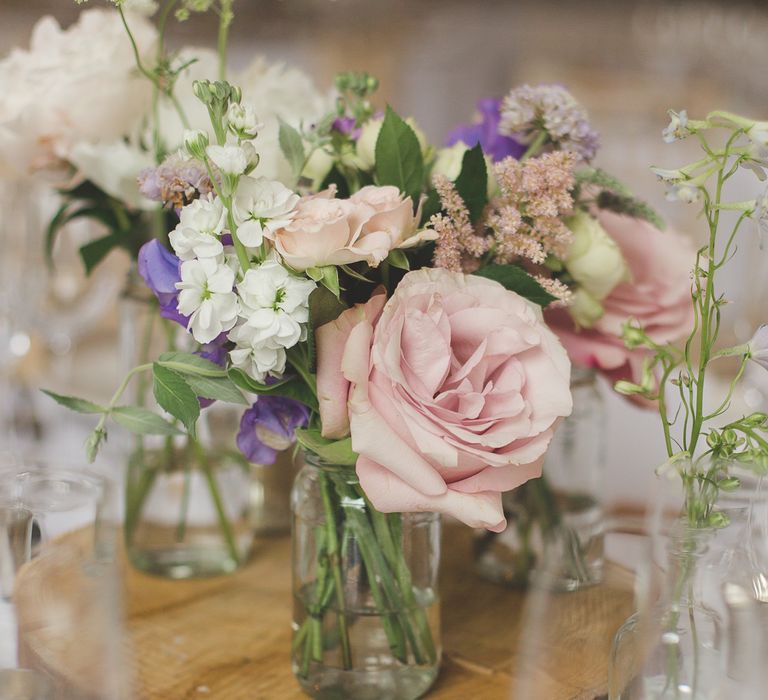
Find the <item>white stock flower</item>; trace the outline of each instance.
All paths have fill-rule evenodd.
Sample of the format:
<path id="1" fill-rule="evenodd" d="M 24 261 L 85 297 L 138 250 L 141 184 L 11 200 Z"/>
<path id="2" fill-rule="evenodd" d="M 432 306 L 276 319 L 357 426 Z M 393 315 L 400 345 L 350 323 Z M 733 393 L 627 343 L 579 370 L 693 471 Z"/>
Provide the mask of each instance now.
<path id="1" fill-rule="evenodd" d="M 227 265 L 214 258 L 205 258 L 183 262 L 180 269 L 181 281 L 176 284 L 176 288 L 180 290 L 178 302 L 178 311 L 182 314 L 190 317 L 188 328 L 197 342 L 202 343 L 211 342 L 223 332 L 231 329 L 236 323 L 239 310 L 238 299 L 233 289 L 235 278 L 233 270 Z"/>
<path id="2" fill-rule="evenodd" d="M 33 29 L 29 49 L 14 49 L 0 63 L 0 83 L 3 89 L 3 98 L 0 102 L 0 175 L 11 178 L 23 178 L 40 170 L 70 178 L 69 169 L 61 167 L 72 147 L 80 143 L 110 143 L 137 132 L 151 105 L 151 83 L 137 74 L 133 51 L 118 14 L 113 10 L 97 8 L 83 11 L 75 24 L 63 29 L 51 15 L 41 18 Z M 132 14 L 129 19 L 140 55 L 148 57 L 154 48 L 157 33 L 145 18 Z"/>
<path id="3" fill-rule="evenodd" d="M 169 242 L 180 259 L 184 261 L 196 258 L 215 258 L 223 252 L 223 246 L 219 238 L 224 227 L 226 214 L 221 200 L 211 193 L 194 201 L 182 208 L 179 223 L 169 235 Z"/>
<path id="4" fill-rule="evenodd" d="M 249 269 L 241 282 L 236 286 L 241 302 L 241 315 L 245 320 L 245 324 L 254 332 L 249 340 L 254 347 L 263 346 L 289 348 L 306 337 L 306 324 L 309 319 L 309 296 L 316 287 L 314 281 L 292 275 L 273 257 L 256 268 Z"/>
<path id="5" fill-rule="evenodd" d="M 262 244 L 264 230 L 274 231 L 287 225 L 293 217 L 293 212 L 300 197 L 278 181 L 271 181 L 264 178 L 243 177 L 239 182 L 233 204 L 233 214 L 238 225 L 237 237 L 245 246 L 256 247 Z"/>
<path id="6" fill-rule="evenodd" d="M 252 341 L 256 331 L 245 324 L 235 327 L 228 335 L 229 340 L 235 343 L 236 347 L 230 352 L 230 358 L 234 367 L 241 369 L 256 381 L 263 382 L 268 374 L 275 375 L 280 375 L 284 372 L 286 363 L 286 353 L 283 347 L 269 347 L 265 345 L 254 345 Z"/>
<path id="7" fill-rule="evenodd" d="M 237 133 L 249 134 L 252 138 L 263 126 L 259 121 L 253 107 L 250 103 L 246 102 L 237 103 L 233 102 L 229 106 L 227 114 L 227 119 L 230 129 Z"/>
<path id="8" fill-rule="evenodd" d="M 251 156 L 244 147 L 237 145 L 209 145 L 206 149 L 206 153 L 214 165 L 223 173 L 233 175 L 240 175 L 245 172 L 250 162 Z"/>

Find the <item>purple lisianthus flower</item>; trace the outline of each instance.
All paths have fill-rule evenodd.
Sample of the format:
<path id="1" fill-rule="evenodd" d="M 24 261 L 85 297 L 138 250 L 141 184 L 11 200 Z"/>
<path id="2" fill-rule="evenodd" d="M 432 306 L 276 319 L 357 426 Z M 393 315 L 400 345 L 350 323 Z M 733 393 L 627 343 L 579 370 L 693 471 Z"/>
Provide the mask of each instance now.
<path id="1" fill-rule="evenodd" d="M 185 327 L 188 325 L 188 317 L 180 314 L 177 308 L 178 291 L 175 284 L 181 281 L 179 258 L 162 245 L 158 240 L 154 239 L 141 246 L 138 256 L 138 271 L 148 287 L 156 296 L 160 305 L 160 315 L 164 318 L 174 321 Z"/>
<path id="2" fill-rule="evenodd" d="M 474 147 L 479 143 L 486 154 L 495 162 L 500 161 L 509 156 L 519 159 L 525 152 L 526 146 L 513 138 L 499 133 L 501 100 L 494 98 L 481 99 L 477 104 L 478 113 L 472 123 L 459 125 L 448 135 L 447 145 L 452 145 L 460 141 L 464 142 L 468 147 Z"/>
<path id="3" fill-rule="evenodd" d="M 256 464 L 274 464 L 279 453 L 295 443 L 295 429 L 306 426 L 309 418 L 309 409 L 301 403 L 292 399 L 279 396 L 262 395 L 257 398 L 252 407 L 243 413 L 237 438 L 237 446 L 249 461 Z"/>

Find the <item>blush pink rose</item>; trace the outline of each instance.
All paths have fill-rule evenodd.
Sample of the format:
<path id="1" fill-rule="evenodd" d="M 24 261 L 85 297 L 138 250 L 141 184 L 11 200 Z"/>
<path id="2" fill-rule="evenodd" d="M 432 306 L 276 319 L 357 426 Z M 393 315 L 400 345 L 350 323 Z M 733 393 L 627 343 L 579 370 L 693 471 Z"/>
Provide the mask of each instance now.
<path id="1" fill-rule="evenodd" d="M 563 342 L 574 364 L 598 369 L 614 382 L 620 379 L 639 382 L 643 362 L 649 351 L 642 349 L 628 350 L 622 339 L 622 326 L 630 318 L 636 319 L 655 343 L 661 344 L 678 341 L 689 333 L 693 327 L 694 317 L 690 288 L 690 273 L 695 257 L 695 248 L 688 238 L 672 231 L 662 232 L 648 222 L 600 210 L 598 218 L 605 231 L 616 241 L 629 268 L 630 280 L 619 284 L 603 301 L 604 315 L 589 329 L 577 330 L 567 311 L 561 309 L 547 312 L 547 320 Z"/>
<path id="2" fill-rule="evenodd" d="M 500 532 L 506 526 L 500 494 L 540 475 L 543 458 L 558 422 L 571 412 L 570 361 L 557 338 L 545 325 L 539 308 L 494 281 L 439 269 L 423 269 L 406 274 L 389 301 L 380 293 L 318 329 L 318 391 L 324 436 L 337 439 L 351 433 L 353 449 L 358 453 L 357 472 L 361 484 L 374 506 L 384 512 L 431 511 L 448 513 L 470 525 Z"/>
<path id="3" fill-rule="evenodd" d="M 432 230 L 418 231 L 419 214 L 414 215 L 411 197 L 404 197 L 396 187 L 366 186 L 346 200 L 335 198 L 335 189 L 304 197 L 298 202 L 292 222 L 273 233 L 265 232 L 272 240 L 276 249 L 287 264 L 297 270 L 365 261 L 372 267 L 378 266 L 387 256 L 392 249 L 410 247 L 422 241 L 433 239 L 436 235 Z"/>

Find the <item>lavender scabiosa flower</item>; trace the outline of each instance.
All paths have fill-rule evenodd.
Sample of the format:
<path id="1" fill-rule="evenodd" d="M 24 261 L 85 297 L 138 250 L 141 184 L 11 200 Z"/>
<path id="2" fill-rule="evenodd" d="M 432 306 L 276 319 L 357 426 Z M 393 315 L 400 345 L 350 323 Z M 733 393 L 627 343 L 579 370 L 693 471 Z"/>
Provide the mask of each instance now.
<path id="1" fill-rule="evenodd" d="M 213 185 L 206 171 L 200 163 L 194 160 L 185 158 L 177 153 L 168 157 L 160 166 L 143 170 L 139 175 L 138 180 L 140 192 L 150 200 L 162 202 L 164 206 L 180 209 L 202 195 L 207 195 L 213 191 Z"/>
<path id="2" fill-rule="evenodd" d="M 257 398 L 252 407 L 244 412 L 237 437 L 237 446 L 249 461 L 258 464 L 274 464 L 279 453 L 295 443 L 295 429 L 306 426 L 309 418 L 309 409 L 298 401 L 280 396 L 262 395 Z"/>
<path id="3" fill-rule="evenodd" d="M 565 88 L 557 85 L 545 85 L 535 86 L 523 85 L 511 91 L 502 103 L 499 128 L 500 133 L 512 136 L 525 143 L 531 144 L 543 131 L 551 142 L 559 149 L 576 153 L 584 161 L 590 161 L 596 153 L 599 141 L 598 134 L 591 128 L 586 111 Z"/>
<path id="4" fill-rule="evenodd" d="M 509 156 L 519 159 L 525 152 L 526 146 L 511 136 L 501 133 L 499 129 L 501 117 L 501 100 L 494 98 L 481 99 L 477 104 L 477 113 L 471 123 L 458 125 L 448 136 L 446 143 L 449 146 L 461 141 L 471 148 L 479 143 L 483 151 L 495 162 L 500 161 Z"/>
<path id="5" fill-rule="evenodd" d="M 180 268 L 181 260 L 166 248 L 158 240 L 153 239 L 142 246 L 138 254 L 138 271 L 148 287 L 157 298 L 160 306 L 160 315 L 164 318 L 174 321 L 186 327 L 189 319 L 178 311 L 178 290 L 175 285 L 181 281 Z"/>

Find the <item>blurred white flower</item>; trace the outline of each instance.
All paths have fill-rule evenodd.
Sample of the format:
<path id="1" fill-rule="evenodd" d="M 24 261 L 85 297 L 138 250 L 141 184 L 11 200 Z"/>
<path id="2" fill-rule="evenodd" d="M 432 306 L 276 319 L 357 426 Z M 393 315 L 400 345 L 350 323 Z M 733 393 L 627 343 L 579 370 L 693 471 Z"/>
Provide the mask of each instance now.
<path id="1" fill-rule="evenodd" d="M 669 143 L 685 138 L 690 134 L 688 127 L 688 118 L 686 110 L 681 110 L 679 113 L 669 110 L 670 122 L 668 126 L 663 130 L 662 135 L 664 142 Z"/>
<path id="2" fill-rule="evenodd" d="M 64 162 L 77 143 L 110 143 L 136 132 L 151 103 L 152 84 L 137 73 L 133 51 L 118 14 L 114 9 L 90 9 L 81 13 L 76 23 L 64 30 L 51 16 L 42 17 L 34 27 L 29 49 L 14 49 L 0 64 L 0 84 L 4 93 L 0 105 L 0 176 L 18 179 L 40 171 L 68 177 L 72 174 Z M 129 18 L 140 54 L 147 56 L 154 48 L 157 33 L 147 19 L 133 13 Z"/>
<path id="3" fill-rule="evenodd" d="M 232 102 L 228 108 L 227 117 L 229 127 L 234 133 L 245 135 L 251 138 L 255 137 L 256 133 L 264 126 L 258 120 L 253 106 L 247 102 L 238 103 Z"/>
<path id="4" fill-rule="evenodd" d="M 768 369 L 768 325 L 761 325 L 756 331 L 752 339 L 749 344 L 749 358 L 765 369 Z"/>
<path id="5" fill-rule="evenodd" d="M 237 236 L 242 243 L 249 247 L 256 247 L 262 244 L 264 230 L 273 231 L 285 226 L 291 221 L 299 196 L 279 182 L 262 178 L 244 177 L 239 181 L 233 204 L 233 214 L 238 225 Z"/>
<path id="6" fill-rule="evenodd" d="M 180 290 L 178 302 L 178 311 L 182 314 L 190 317 L 188 328 L 198 343 L 210 343 L 223 332 L 231 329 L 236 323 L 239 310 L 238 298 L 233 290 L 235 275 L 231 267 L 215 258 L 204 258 L 183 262 L 180 269 L 181 281 L 176 284 L 176 288 Z"/>
<path id="7" fill-rule="evenodd" d="M 137 177 L 140 172 L 154 164 L 151 154 L 122 140 L 107 143 L 92 143 L 85 141 L 77 143 L 66 152 L 66 159 L 77 169 L 79 176 L 92 182 L 108 194 L 131 207 L 146 210 L 157 209 L 157 203 L 142 196 L 140 192 Z"/>
<path id="8" fill-rule="evenodd" d="M 206 148 L 206 153 L 214 165 L 224 174 L 237 175 L 243 174 L 247 168 L 249 163 L 249 155 L 244 148 L 238 145 L 211 145 Z"/>

